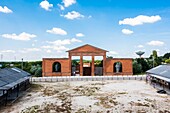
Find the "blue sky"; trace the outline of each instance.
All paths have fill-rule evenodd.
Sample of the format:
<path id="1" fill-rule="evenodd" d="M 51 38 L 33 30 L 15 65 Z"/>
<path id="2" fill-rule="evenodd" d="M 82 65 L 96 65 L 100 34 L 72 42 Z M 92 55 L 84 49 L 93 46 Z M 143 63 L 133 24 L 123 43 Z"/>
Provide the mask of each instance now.
<path id="1" fill-rule="evenodd" d="M 170 28 L 169 30 L 170 22 L 170 0 L 98 0 L 31 0 L 0 0 L 0 52 L 3 61 L 12 60 L 21 60 L 22 57 L 26 60 L 40 60 L 45 57 L 67 57 L 67 53 L 65 51 L 85 44 L 89 44 L 111 51 L 107 53 L 108 56 L 112 56 L 118 58 L 134 58 L 139 57 L 134 53 L 140 50 L 145 52 L 144 57 L 149 57 L 151 51 L 156 50 L 158 51 L 159 55 L 163 55 L 164 53 L 169 52 L 170 48 L 169 41 L 170 43 Z"/>

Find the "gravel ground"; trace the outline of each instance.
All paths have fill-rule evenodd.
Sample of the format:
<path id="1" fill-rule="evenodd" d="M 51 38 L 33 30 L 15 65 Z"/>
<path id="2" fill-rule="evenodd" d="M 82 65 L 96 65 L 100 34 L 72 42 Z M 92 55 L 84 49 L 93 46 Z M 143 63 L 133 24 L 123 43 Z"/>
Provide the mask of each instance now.
<path id="1" fill-rule="evenodd" d="M 32 88 L 26 92 L 27 93 L 17 100 L 13 105 L 5 107 L 0 111 L 0 113 L 64 113 L 62 112 L 69 113 L 170 113 L 170 95 L 164 94 L 160 94 L 156 93 L 156 89 L 151 86 L 143 81 L 136 81 L 131 80 L 129 81 L 123 80 L 115 81 L 89 81 L 59 82 L 52 83 L 46 82 L 36 83 L 32 84 Z"/>

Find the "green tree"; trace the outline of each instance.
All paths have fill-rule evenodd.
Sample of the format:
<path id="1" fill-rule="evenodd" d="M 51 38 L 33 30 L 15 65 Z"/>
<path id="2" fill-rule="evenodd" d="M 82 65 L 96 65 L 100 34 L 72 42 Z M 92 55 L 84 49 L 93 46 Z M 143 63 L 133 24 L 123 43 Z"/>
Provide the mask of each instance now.
<path id="1" fill-rule="evenodd" d="M 103 60 L 95 60 L 94 64 L 95 64 L 96 67 L 102 67 L 103 65 Z"/>
<path id="2" fill-rule="evenodd" d="M 35 65 L 31 66 L 30 73 L 31 71 L 31 74 L 37 77 L 41 77 L 42 75 L 42 68 L 38 63 L 35 67 Z"/>
<path id="3" fill-rule="evenodd" d="M 140 64 L 136 61 L 134 61 L 133 64 L 133 74 L 137 74 L 142 73 L 142 65 Z"/>
<path id="4" fill-rule="evenodd" d="M 142 71 L 140 72 L 145 72 L 150 69 L 149 66 L 149 65 L 146 59 L 142 58 L 137 58 L 137 61 L 140 65 L 141 63 L 142 69 L 141 68 Z"/>
<path id="5" fill-rule="evenodd" d="M 79 64 L 77 60 L 72 60 L 72 66 L 75 66 Z"/>
<path id="6" fill-rule="evenodd" d="M 42 77 L 42 68 L 40 66 L 36 68 L 38 69 L 36 70 L 34 75 L 37 77 Z"/>
<path id="7" fill-rule="evenodd" d="M 154 67 L 158 66 L 158 65 L 161 65 L 162 62 L 163 60 L 163 58 L 162 57 L 158 57 L 157 52 L 156 50 L 153 50 L 152 54 L 150 56 L 149 58 L 152 59 L 152 66 L 154 61 Z M 153 61 L 153 60 L 155 60 Z M 153 67 L 153 66 L 152 67 Z"/>
<path id="8" fill-rule="evenodd" d="M 112 56 L 108 56 L 106 57 L 112 59 L 114 57 Z"/>
<path id="9" fill-rule="evenodd" d="M 37 70 L 37 68 L 34 64 L 33 67 L 32 65 L 30 71 L 32 75 L 34 75 L 36 70 Z"/>
<path id="10" fill-rule="evenodd" d="M 150 70 L 153 66 L 153 60 L 148 58 L 146 59 L 148 64 Z"/>
<path id="11" fill-rule="evenodd" d="M 155 50 L 153 50 L 153 54 L 152 54 L 155 60 L 158 56 L 157 53 L 157 51 Z"/>
<path id="12" fill-rule="evenodd" d="M 170 58 L 166 60 L 165 59 L 165 63 L 170 64 Z"/>
<path id="13" fill-rule="evenodd" d="M 170 57 L 170 53 L 165 53 L 167 54 L 164 54 L 163 58 L 169 59 Z"/>

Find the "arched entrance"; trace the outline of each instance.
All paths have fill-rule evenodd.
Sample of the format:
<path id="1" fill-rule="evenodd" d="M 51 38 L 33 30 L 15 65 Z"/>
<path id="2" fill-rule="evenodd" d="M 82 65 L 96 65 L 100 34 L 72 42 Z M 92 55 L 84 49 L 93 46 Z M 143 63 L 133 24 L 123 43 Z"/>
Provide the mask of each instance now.
<path id="1" fill-rule="evenodd" d="M 120 62 L 115 62 L 113 65 L 114 70 L 113 68 L 114 73 L 121 73 L 122 71 L 122 63 Z"/>
<path id="2" fill-rule="evenodd" d="M 61 63 L 59 62 L 54 62 L 53 65 L 53 72 L 61 72 Z"/>

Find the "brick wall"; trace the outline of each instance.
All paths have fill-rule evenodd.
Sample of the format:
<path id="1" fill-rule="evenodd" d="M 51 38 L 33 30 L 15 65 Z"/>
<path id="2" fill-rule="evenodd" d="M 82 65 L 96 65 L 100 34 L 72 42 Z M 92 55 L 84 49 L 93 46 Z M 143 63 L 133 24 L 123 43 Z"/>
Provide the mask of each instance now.
<path id="1" fill-rule="evenodd" d="M 68 69 L 70 69 L 69 66 L 69 59 L 67 58 L 43 58 L 42 67 L 43 68 L 42 71 L 43 76 L 71 76 L 71 71 Z M 56 63 L 54 62 L 59 62 L 61 65 L 61 72 L 53 72 L 53 63 Z"/>
<path id="2" fill-rule="evenodd" d="M 132 75 L 133 74 L 133 70 L 132 59 L 128 58 L 115 58 L 111 59 L 107 58 L 106 61 L 106 75 Z M 115 73 L 114 70 L 114 63 L 116 63 L 117 62 L 121 62 L 122 64 L 122 72 L 119 73 Z"/>

